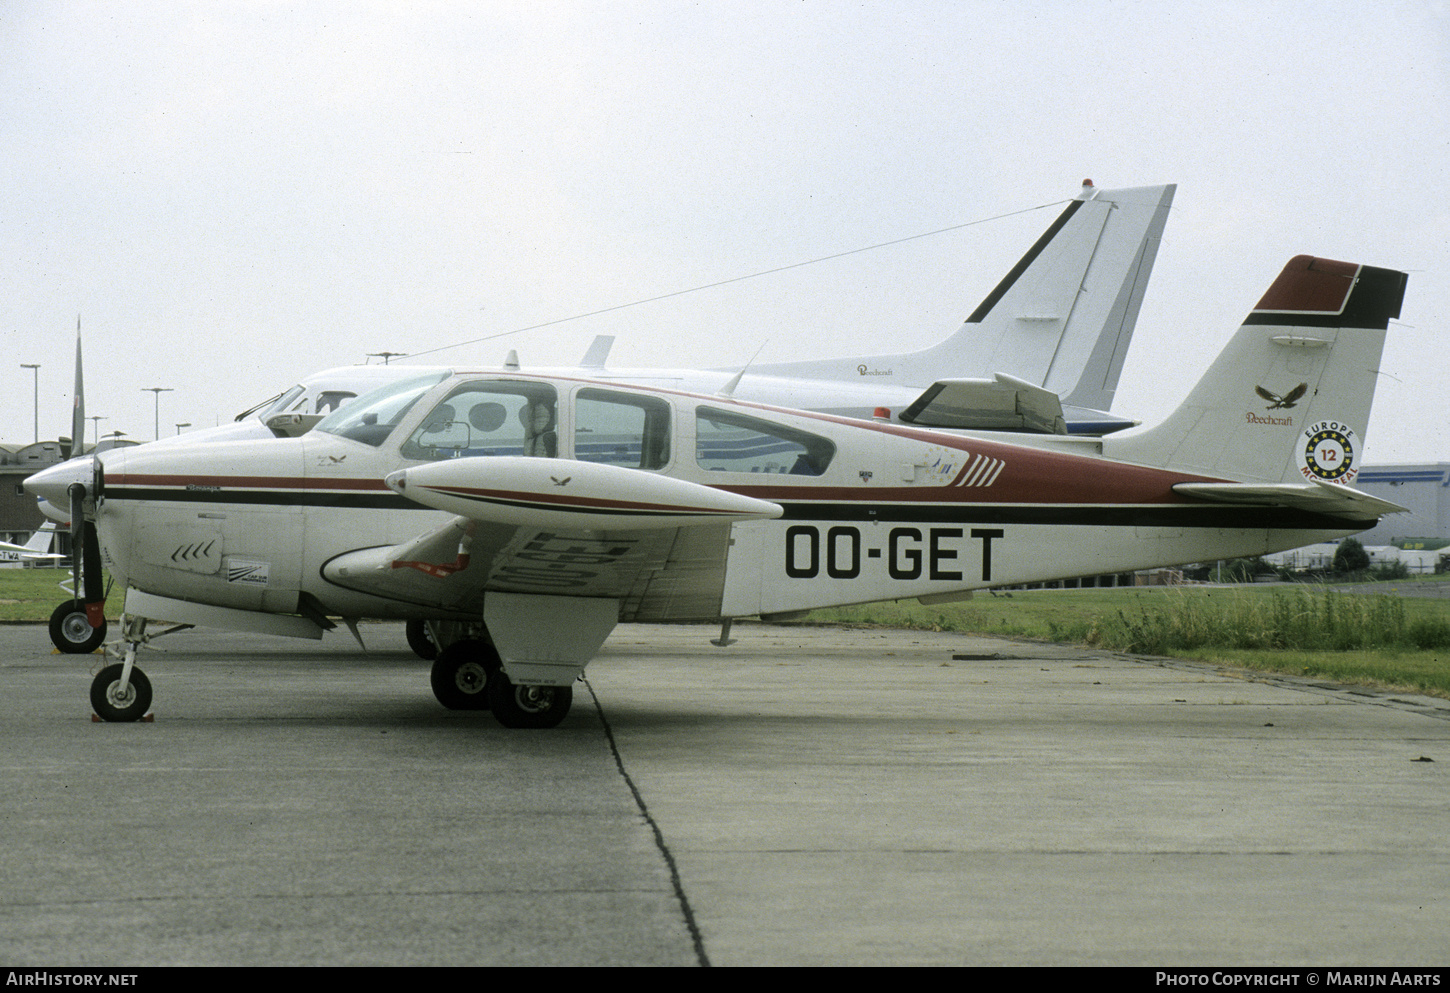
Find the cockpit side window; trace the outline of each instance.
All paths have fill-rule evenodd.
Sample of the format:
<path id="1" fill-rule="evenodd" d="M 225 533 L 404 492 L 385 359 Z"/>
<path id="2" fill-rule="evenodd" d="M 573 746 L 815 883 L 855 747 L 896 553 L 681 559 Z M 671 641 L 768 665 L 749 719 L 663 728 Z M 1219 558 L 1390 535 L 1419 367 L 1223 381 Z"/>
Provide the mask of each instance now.
<path id="1" fill-rule="evenodd" d="M 326 414 L 336 410 L 347 401 L 356 397 L 357 393 L 341 390 L 330 390 L 319 393 L 315 405 L 315 414 Z"/>
<path id="2" fill-rule="evenodd" d="M 574 455 L 577 460 L 652 470 L 662 469 L 670 460 L 670 403 L 659 398 L 585 387 L 577 393 L 574 408 Z"/>
<path id="3" fill-rule="evenodd" d="M 769 473 L 818 476 L 825 472 L 835 454 L 835 445 L 829 439 L 763 419 L 731 411 L 702 407 L 697 410 L 696 425 L 697 463 L 706 470 L 753 473 Z"/>
<path id="4" fill-rule="evenodd" d="M 553 387 L 542 383 L 507 381 L 471 381 L 460 384 L 429 412 L 403 445 L 401 453 L 407 460 L 430 461 L 463 457 L 503 455 L 557 457 L 557 395 Z"/>

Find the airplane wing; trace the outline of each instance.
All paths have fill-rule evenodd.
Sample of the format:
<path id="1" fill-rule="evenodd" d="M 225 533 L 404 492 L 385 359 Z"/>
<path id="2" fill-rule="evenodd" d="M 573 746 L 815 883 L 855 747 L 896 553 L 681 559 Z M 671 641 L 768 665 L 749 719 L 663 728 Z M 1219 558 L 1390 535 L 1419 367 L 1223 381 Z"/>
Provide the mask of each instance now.
<path id="1" fill-rule="evenodd" d="M 974 379 L 950 379 L 937 381 L 899 415 L 903 422 L 929 427 L 1004 431 L 1020 431 L 1050 434 L 1067 434 L 1067 429 L 1060 400 L 1056 394 L 1033 384 L 999 372 L 992 380 Z"/>
<path id="2" fill-rule="evenodd" d="M 1406 508 L 1347 486 L 1313 480 L 1303 483 L 1256 484 L 1244 483 L 1178 483 L 1173 488 L 1174 492 L 1187 496 L 1233 503 L 1267 504 L 1311 510 L 1354 518 L 1375 519 L 1385 514 L 1409 512 Z"/>
<path id="3" fill-rule="evenodd" d="M 647 615 L 655 602 L 699 595 L 717 604 L 724 575 L 719 567 L 728 548 L 731 522 L 778 517 L 783 511 L 779 505 L 639 470 L 603 464 L 522 457 L 477 457 L 441 461 L 390 474 L 387 485 L 412 500 L 457 516 L 405 543 L 353 551 L 330 561 L 323 572 L 330 582 L 408 603 L 435 605 L 444 610 L 474 613 L 484 591 L 618 598 L 623 617 Z"/>
<path id="4" fill-rule="evenodd" d="M 12 553 L 22 559 L 29 560 L 61 561 L 69 559 L 69 556 L 58 553 L 44 553 L 35 551 L 24 546 L 6 542 L 0 542 L 0 552 Z"/>

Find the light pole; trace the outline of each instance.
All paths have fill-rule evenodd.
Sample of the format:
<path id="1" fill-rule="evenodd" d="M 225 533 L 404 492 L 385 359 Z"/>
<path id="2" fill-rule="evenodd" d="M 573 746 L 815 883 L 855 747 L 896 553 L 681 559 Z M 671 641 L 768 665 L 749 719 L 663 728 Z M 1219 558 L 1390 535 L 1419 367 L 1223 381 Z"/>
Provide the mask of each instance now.
<path id="1" fill-rule="evenodd" d="M 162 392 L 169 392 L 174 390 L 171 388 L 152 387 L 148 388 L 142 388 L 142 392 L 153 392 L 155 400 L 154 427 L 154 432 L 155 440 L 159 440 L 159 394 Z"/>
<path id="2" fill-rule="evenodd" d="M 99 415 L 92 415 L 87 418 L 95 422 L 93 428 L 95 439 L 95 444 L 99 445 L 99 436 L 98 432 L 99 428 L 99 420 L 108 419 L 108 417 Z"/>
<path id="3" fill-rule="evenodd" d="M 38 443 L 38 374 L 39 364 L 21 364 L 21 367 L 32 369 L 34 374 L 34 441 Z"/>
<path id="4" fill-rule="evenodd" d="M 177 433 L 179 435 L 183 428 L 192 426 L 190 422 L 183 422 L 181 423 L 176 423 Z"/>

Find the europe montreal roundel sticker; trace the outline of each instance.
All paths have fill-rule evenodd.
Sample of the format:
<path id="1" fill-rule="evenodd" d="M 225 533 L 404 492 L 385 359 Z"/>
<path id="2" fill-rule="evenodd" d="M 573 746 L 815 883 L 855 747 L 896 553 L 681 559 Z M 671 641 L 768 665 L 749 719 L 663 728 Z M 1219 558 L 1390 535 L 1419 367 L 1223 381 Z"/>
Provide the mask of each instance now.
<path id="1" fill-rule="evenodd" d="M 1359 472 L 1354 464 L 1355 456 L 1355 432 L 1345 424 L 1331 420 L 1325 420 L 1316 423 L 1305 429 L 1301 471 L 1306 478 L 1348 484 Z"/>

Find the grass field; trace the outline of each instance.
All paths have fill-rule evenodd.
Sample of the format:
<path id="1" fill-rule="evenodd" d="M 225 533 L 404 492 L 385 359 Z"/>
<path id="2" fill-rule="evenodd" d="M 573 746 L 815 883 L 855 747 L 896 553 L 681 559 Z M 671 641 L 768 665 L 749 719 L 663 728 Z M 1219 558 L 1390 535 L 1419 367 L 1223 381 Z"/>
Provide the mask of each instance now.
<path id="1" fill-rule="evenodd" d="M 1239 666 L 1255 670 L 1313 676 L 1348 683 L 1398 688 L 1450 698 L 1450 600 L 1371 593 L 1337 592 L 1309 586 L 1248 586 L 1045 590 L 977 595 L 966 602 L 928 606 L 901 601 L 811 612 L 808 623 L 840 623 L 950 631 L 1089 645 L 1127 654 L 1170 656 Z M 1403 591 L 1417 580 L 1396 582 Z"/>
<path id="2" fill-rule="evenodd" d="M 46 622 L 57 605 L 69 596 L 57 584 L 70 578 L 70 570 L 54 568 L 34 569 L 0 569 L 0 622 Z"/>
<path id="3" fill-rule="evenodd" d="M 835 623 L 960 632 L 1089 645 L 1130 654 L 1170 656 L 1450 697 L 1450 600 L 1332 591 L 1311 586 L 1250 586 L 1049 590 L 976 595 L 969 601 L 927 607 L 911 600 L 814 611 L 804 623 Z M 45 622 L 66 594 L 56 585 L 69 576 L 64 569 L 0 569 L 0 622 Z M 1396 581 L 1402 592 L 1421 582 L 1448 581 L 1450 576 Z"/>

